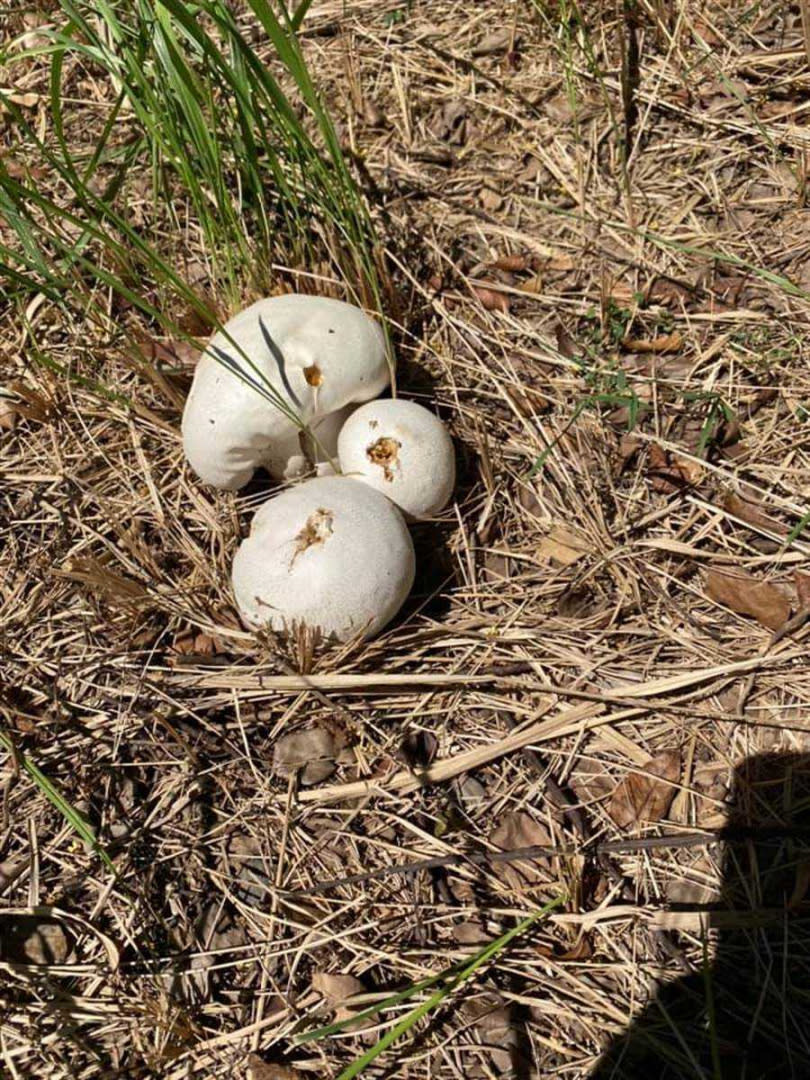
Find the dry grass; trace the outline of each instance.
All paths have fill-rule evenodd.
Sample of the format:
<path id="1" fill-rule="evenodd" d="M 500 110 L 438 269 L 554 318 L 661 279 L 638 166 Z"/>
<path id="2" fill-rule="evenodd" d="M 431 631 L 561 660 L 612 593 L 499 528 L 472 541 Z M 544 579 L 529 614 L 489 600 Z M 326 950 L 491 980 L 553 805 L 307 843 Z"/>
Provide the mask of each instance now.
<path id="1" fill-rule="evenodd" d="M 228 589 L 229 560 L 262 490 L 236 498 L 204 489 L 182 464 L 178 415 L 190 371 L 132 365 L 96 331 L 66 320 L 45 298 L 32 303 L 26 329 L 15 310 L 0 311 L 1 378 L 20 414 L 0 432 L 0 644 L 3 729 L 91 821 L 119 871 L 113 878 L 10 758 L 3 767 L 0 884 L 3 911 L 51 906 L 72 937 L 58 964 L 0 963 L 0 1056 L 9 1077 L 224 1077 L 285 1059 L 304 1076 L 333 1077 L 370 1042 L 367 1030 L 292 1050 L 292 1037 L 331 1015 L 314 976 L 349 973 L 363 983 L 366 1004 L 455 962 L 561 891 L 569 904 L 496 962 L 368 1074 L 393 1077 L 589 1076 L 610 1033 L 619 1032 L 657 985 L 701 964 L 700 904 L 719 893 L 723 866 L 719 845 L 661 843 L 661 836 L 720 827 L 735 765 L 761 751 L 806 751 L 810 678 L 805 624 L 777 634 L 706 598 L 707 569 L 740 569 L 793 591 L 793 570 L 807 569 L 810 538 L 798 531 L 810 492 L 807 334 L 810 228 L 806 203 L 808 74 L 799 10 L 782 4 L 639 3 L 640 82 L 627 162 L 620 72 L 622 24 L 612 4 L 587 14 L 589 38 L 552 3 L 316 3 L 303 41 L 349 147 L 375 185 L 375 212 L 388 245 L 398 300 L 400 393 L 436 405 L 453 430 L 460 464 L 456 504 L 440 521 L 415 528 L 420 574 L 403 616 L 376 641 L 339 650 L 263 640 L 238 628 Z M 630 834 L 660 839 L 635 851 L 604 846 L 628 838 L 606 811 L 613 786 L 661 751 L 678 749 L 683 763 L 667 817 Z M 346 743 L 332 777 L 306 789 L 273 774 L 273 747 L 281 734 L 319 725 Z M 555 849 L 527 866 L 454 858 L 493 850 L 492 830 L 516 820 L 519 842 Z M 30 362 L 36 351 L 130 398 L 132 409 Z M 444 855 L 452 865 L 314 890 L 326 881 Z M 508 1008 L 508 1038 L 480 1020 L 481 1002 Z M 401 757 L 405 738 L 418 754 L 435 737 L 437 760 L 426 771 Z M 741 519 L 728 493 L 754 500 L 771 521 Z M 192 228 L 175 238 L 179 260 L 202 260 Z M 77 87 L 75 117 L 92 116 L 100 89 Z M 32 60 L 22 93 L 46 94 L 44 69 Z M 128 327 L 129 312 L 110 311 L 112 329 Z M 43 97 L 27 107 L 47 127 Z M 644 406 L 629 443 L 628 413 Z"/>

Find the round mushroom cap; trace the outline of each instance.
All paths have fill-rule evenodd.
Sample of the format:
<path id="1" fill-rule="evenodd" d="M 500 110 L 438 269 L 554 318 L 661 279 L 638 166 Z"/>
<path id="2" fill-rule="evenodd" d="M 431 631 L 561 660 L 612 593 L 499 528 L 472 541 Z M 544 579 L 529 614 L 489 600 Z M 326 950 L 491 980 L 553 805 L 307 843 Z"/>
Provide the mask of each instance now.
<path id="1" fill-rule="evenodd" d="M 374 636 L 397 613 L 412 587 L 415 573 L 414 549 L 406 524 L 396 507 L 372 488 L 340 476 L 311 479 L 285 491 L 266 502 L 255 515 L 249 536 L 239 545 L 232 568 L 232 582 L 236 603 L 245 622 L 253 627 L 270 626 L 274 631 L 287 632 L 302 623 L 340 641 Z"/>
<path id="2" fill-rule="evenodd" d="M 285 440 L 297 440 L 300 428 L 293 416 L 306 425 L 351 403 L 365 402 L 380 393 L 391 381 L 382 328 L 359 308 L 335 299 L 298 294 L 260 299 L 228 321 L 222 331 L 214 335 L 198 363 L 184 411 L 182 425 L 184 451 L 191 466 L 203 481 L 233 491 L 248 482 L 257 466 L 279 459 L 273 448 Z M 275 477 L 283 478 L 284 468 Z"/>
<path id="3" fill-rule="evenodd" d="M 341 469 L 346 476 L 368 484 L 392 500 L 412 519 L 422 519 L 439 513 L 451 498 L 455 482 L 455 458 L 452 440 L 445 426 L 431 411 L 416 403 L 400 399 L 384 399 L 370 402 L 358 408 L 343 426 L 338 439 L 338 453 Z"/>

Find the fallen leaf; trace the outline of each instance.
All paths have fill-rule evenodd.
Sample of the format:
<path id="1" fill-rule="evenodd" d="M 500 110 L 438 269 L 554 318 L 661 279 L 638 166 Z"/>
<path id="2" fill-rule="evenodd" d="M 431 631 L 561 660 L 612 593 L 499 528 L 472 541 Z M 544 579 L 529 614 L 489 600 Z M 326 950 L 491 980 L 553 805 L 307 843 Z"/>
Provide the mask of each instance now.
<path id="1" fill-rule="evenodd" d="M 177 635 L 172 644 L 172 650 L 168 660 L 169 666 L 176 666 L 178 657 L 197 657 L 202 658 L 213 655 L 217 652 L 215 640 L 208 634 L 191 630 L 186 630 Z"/>
<path id="2" fill-rule="evenodd" d="M 683 345 L 683 336 L 676 331 L 670 334 L 657 336 L 651 339 L 637 338 L 623 338 L 622 345 L 627 351 L 635 353 L 658 353 L 663 354 L 678 352 Z"/>
<path id="3" fill-rule="evenodd" d="M 574 770 L 569 779 L 568 786 L 581 803 L 586 804 L 604 799 L 614 788 L 611 778 L 606 772 L 601 761 L 584 757 L 579 759 Z"/>
<path id="4" fill-rule="evenodd" d="M 478 197 L 480 204 L 484 210 L 490 213 L 496 213 L 503 205 L 504 199 L 497 191 L 485 185 L 481 190 Z"/>
<path id="5" fill-rule="evenodd" d="M 679 751 L 672 750 L 660 753 L 652 757 L 642 766 L 643 772 L 632 771 L 616 786 L 607 808 L 608 814 L 620 828 L 627 828 L 642 822 L 658 822 L 666 815 L 677 791 L 675 784 L 680 779 L 681 759 Z"/>
<path id="6" fill-rule="evenodd" d="M 586 542 L 568 527 L 560 525 L 554 525 L 549 534 L 540 541 L 537 553 L 540 560 L 547 560 L 563 567 L 569 566 L 588 553 L 590 549 Z"/>
<path id="7" fill-rule="evenodd" d="M 579 351 L 573 337 L 559 321 L 555 326 L 555 335 L 557 343 L 557 347 L 560 354 L 570 359 L 576 357 Z"/>
<path id="8" fill-rule="evenodd" d="M 780 524 L 762 511 L 756 504 L 733 493 L 729 493 L 724 499 L 722 505 L 727 511 L 743 521 L 754 526 L 772 532 L 782 532 Z"/>
<path id="9" fill-rule="evenodd" d="M 512 1010 L 500 993 L 493 990 L 469 998 L 464 1004 L 462 1014 L 476 1029 L 484 1046 L 488 1049 L 497 1076 L 513 1075 L 514 1071 L 514 1057 L 517 1053 L 518 1041 L 518 1032 L 512 1020 Z"/>
<path id="10" fill-rule="evenodd" d="M 583 618 L 595 613 L 598 609 L 595 596 L 590 590 L 584 587 L 579 588 L 569 587 L 560 595 L 555 604 L 555 611 L 562 618 Z"/>
<path id="11" fill-rule="evenodd" d="M 55 403 L 50 399 L 23 381 L 15 381 L 7 389 L 21 398 L 25 404 L 18 404 L 14 406 L 19 416 L 31 420 L 42 422 L 55 415 L 56 410 Z"/>
<path id="12" fill-rule="evenodd" d="M 468 921 L 455 925 L 452 930 L 453 939 L 460 944 L 472 945 L 488 943 L 491 939 L 491 935 L 486 930 L 480 923 Z"/>
<path id="13" fill-rule="evenodd" d="M 619 471 L 625 468 L 628 463 L 643 446 L 643 440 L 631 434 L 624 434 L 619 441 L 618 453 L 619 455 Z"/>
<path id="14" fill-rule="evenodd" d="M 363 118 L 365 123 L 372 128 L 381 128 L 386 126 L 385 116 L 382 110 L 373 100 L 366 98 L 364 102 L 363 111 Z"/>
<path id="15" fill-rule="evenodd" d="M 716 46 L 724 44 L 724 40 L 704 18 L 699 16 L 691 21 L 691 31 L 696 40 L 705 42 L 708 46 Z"/>
<path id="16" fill-rule="evenodd" d="M 336 768 L 335 759 L 337 752 L 334 737 L 324 729 L 315 727 L 304 731 L 291 733 L 282 737 L 276 742 L 273 753 L 273 768 L 277 775 L 285 777 L 298 773 L 300 783 L 305 786 L 317 783 L 329 776 Z"/>
<path id="17" fill-rule="evenodd" d="M 508 580 L 510 576 L 511 561 L 508 556 L 498 552 L 488 551 L 484 555 L 484 573 L 485 579 L 492 582 L 501 583 Z"/>
<path id="18" fill-rule="evenodd" d="M 647 471 L 651 478 L 651 485 L 654 490 L 665 493 L 670 493 L 681 490 L 685 487 L 695 486 L 702 479 L 703 469 L 699 464 L 673 452 L 666 450 L 657 443 L 650 443 Z"/>
<path id="19" fill-rule="evenodd" d="M 542 518 L 542 505 L 535 491 L 529 486 L 524 484 L 520 484 L 517 490 L 516 497 L 518 504 L 532 516 L 538 518 Z"/>
<path id="20" fill-rule="evenodd" d="M 34 915 L 7 915 L 0 919 L 0 959 L 12 962 L 38 965 L 61 964 L 67 960 L 72 948 L 72 938 L 60 922 L 55 919 Z"/>
<path id="21" fill-rule="evenodd" d="M 312 988 L 323 996 L 330 1008 L 335 1009 L 341 1006 L 349 998 L 365 993 L 365 988 L 361 981 L 352 975 L 344 975 L 321 972 L 316 972 L 312 979 Z"/>
<path id="22" fill-rule="evenodd" d="M 544 281 L 543 277 L 539 272 L 526 279 L 517 285 L 521 292 L 535 295 L 543 293 Z"/>
<path id="23" fill-rule="evenodd" d="M 799 609 L 803 611 L 810 609 L 810 574 L 794 570 L 794 582 L 797 590 Z"/>
<path id="24" fill-rule="evenodd" d="M 468 129 L 468 111 L 466 102 L 460 99 L 450 99 L 442 107 L 430 126 L 433 134 L 438 138 L 452 145 L 462 146 L 467 141 Z"/>
<path id="25" fill-rule="evenodd" d="M 517 254 L 505 254 L 498 257 L 496 260 L 489 264 L 491 268 L 508 272 L 519 272 L 529 269 L 531 261 L 529 256 Z"/>
<path id="26" fill-rule="evenodd" d="M 472 291 L 485 309 L 489 311 L 499 311 L 505 313 L 509 312 L 510 306 L 509 298 L 506 294 L 482 285 L 472 285 Z"/>
<path id="27" fill-rule="evenodd" d="M 4 167 L 12 179 L 24 181 L 30 178 L 36 180 L 44 180 L 48 175 L 47 170 L 33 166 L 24 165 L 7 155 L 0 155 L 0 159 Z"/>
<path id="28" fill-rule="evenodd" d="M 17 408 L 13 405 L 11 401 L 5 398 L 0 398 L 0 429 L 8 431 L 12 431 L 17 427 L 18 413 Z"/>
<path id="29" fill-rule="evenodd" d="M 551 838 L 545 826 L 535 821 L 527 812 L 514 812 L 506 815 L 501 822 L 490 834 L 490 841 L 496 847 L 504 851 L 533 846 L 550 846 Z M 518 889 L 545 880 L 545 876 L 538 867 L 536 858 L 523 861 L 493 863 L 493 873 L 512 888 Z"/>
<path id="30" fill-rule="evenodd" d="M 33 108 L 40 102 L 40 94 L 33 92 L 22 93 L 16 92 L 9 88 L 2 88 L 0 91 L 0 111 L 3 111 L 3 96 L 11 102 L 23 108 Z"/>
<path id="31" fill-rule="evenodd" d="M 478 44 L 473 47 L 471 54 L 474 57 L 481 57 L 505 51 L 509 47 L 511 38 L 511 31 L 508 27 L 491 32 L 483 37 Z"/>
<path id="32" fill-rule="evenodd" d="M 438 752 L 438 740 L 431 732 L 421 731 L 411 731 L 404 736 L 401 743 L 399 755 L 410 768 L 424 768 L 431 764 Z"/>
<path id="33" fill-rule="evenodd" d="M 692 301 L 696 290 L 685 285 L 667 278 L 657 278 L 648 289 L 647 296 L 648 303 L 666 306 L 680 307 Z"/>
<path id="34" fill-rule="evenodd" d="M 302 1080 L 307 1074 L 286 1065 L 274 1063 L 266 1063 L 256 1054 L 251 1054 L 248 1059 L 248 1080 Z"/>
<path id="35" fill-rule="evenodd" d="M 790 603 L 786 595 L 772 583 L 759 581 L 750 575 L 716 570 L 709 570 L 706 577 L 705 591 L 708 598 L 729 608 L 739 614 L 752 616 L 764 626 L 772 630 L 779 630 L 790 616 Z"/>
<path id="36" fill-rule="evenodd" d="M 475 777 L 465 774 L 459 782 L 459 793 L 463 804 L 468 811 L 472 811 L 481 808 L 485 803 L 487 796 L 486 788 Z"/>
<path id="37" fill-rule="evenodd" d="M 329 973 L 319 972 L 312 977 L 312 988 L 317 992 L 323 995 L 329 1008 L 334 1012 L 334 1020 L 339 1022 L 351 1019 L 360 1009 L 359 1005 L 354 1007 L 344 1004 L 350 999 L 359 995 L 366 993 L 366 989 L 361 981 L 352 975 L 338 975 Z M 349 1030 L 357 1030 L 370 1026 L 372 1019 L 357 1024 L 349 1025 Z"/>

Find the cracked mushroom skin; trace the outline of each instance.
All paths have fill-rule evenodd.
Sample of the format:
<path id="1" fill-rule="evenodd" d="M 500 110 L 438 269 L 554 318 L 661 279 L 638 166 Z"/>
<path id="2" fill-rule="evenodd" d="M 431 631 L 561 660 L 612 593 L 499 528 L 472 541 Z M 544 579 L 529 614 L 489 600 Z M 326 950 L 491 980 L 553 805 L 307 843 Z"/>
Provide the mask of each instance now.
<path id="1" fill-rule="evenodd" d="M 348 477 L 370 485 L 396 503 L 410 519 L 424 519 L 438 514 L 449 503 L 455 483 L 455 458 L 452 440 L 445 426 L 431 411 L 416 403 L 399 399 L 381 399 L 360 406 L 344 424 L 338 437 L 338 455 L 342 472 Z"/>
<path id="2" fill-rule="evenodd" d="M 292 413 L 309 426 L 351 404 L 369 401 L 389 385 L 390 377 L 382 328 L 359 308 L 335 299 L 298 294 L 291 294 L 258 300 L 228 321 L 223 331 L 214 335 L 198 363 L 183 415 L 182 428 L 184 452 L 194 472 L 207 484 L 234 491 L 248 482 L 256 468 L 264 465 L 275 479 L 283 479 L 289 465 L 284 449 L 288 448 L 290 457 L 301 455 L 298 425 L 266 396 L 268 383 Z M 245 352 L 242 356 L 227 335 Z"/>
<path id="3" fill-rule="evenodd" d="M 412 541 L 402 515 L 393 504 L 369 486 L 338 476 L 310 479 L 268 500 L 255 515 L 249 536 L 239 546 L 232 566 L 233 593 L 244 622 L 255 628 L 267 626 L 278 632 L 288 632 L 301 623 L 320 630 L 325 637 L 343 641 L 374 636 L 396 615 L 411 589 L 415 573 L 415 559 Z"/>

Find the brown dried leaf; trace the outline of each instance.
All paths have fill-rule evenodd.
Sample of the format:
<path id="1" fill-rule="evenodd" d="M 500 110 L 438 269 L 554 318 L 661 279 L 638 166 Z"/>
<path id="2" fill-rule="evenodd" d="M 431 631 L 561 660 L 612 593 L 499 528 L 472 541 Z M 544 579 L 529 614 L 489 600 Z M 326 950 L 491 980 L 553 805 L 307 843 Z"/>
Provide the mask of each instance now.
<path id="1" fill-rule="evenodd" d="M 497 583 L 502 583 L 510 578 L 511 561 L 508 556 L 502 553 L 491 551 L 487 551 L 484 555 L 484 574 L 485 580 Z"/>
<path id="2" fill-rule="evenodd" d="M 0 430 L 13 431 L 16 427 L 19 414 L 17 408 L 13 405 L 11 401 L 5 398 L 0 398 Z"/>
<path id="3" fill-rule="evenodd" d="M 504 313 L 508 312 L 510 308 L 510 302 L 508 296 L 503 293 L 482 285 L 472 285 L 472 291 L 485 309 L 489 311 L 500 311 Z"/>
<path id="4" fill-rule="evenodd" d="M 756 503 L 743 498 L 734 493 L 729 493 L 724 499 L 722 504 L 725 509 L 736 517 L 756 527 L 764 529 L 770 532 L 783 532 L 779 523 L 763 512 Z"/>
<path id="5" fill-rule="evenodd" d="M 2 917 L 0 921 L 0 959 L 19 963 L 44 965 L 64 963 L 70 954 L 72 947 L 72 938 L 58 920 L 35 915 L 16 914 Z"/>
<path id="6" fill-rule="evenodd" d="M 545 826 L 535 821 L 527 812 L 515 812 L 506 815 L 490 835 L 490 840 L 493 845 L 504 851 L 533 846 L 549 846 L 552 840 Z M 544 880 L 544 876 L 537 866 L 537 858 L 531 860 L 492 864 L 494 873 L 509 886 L 518 889 Z"/>
<path id="7" fill-rule="evenodd" d="M 508 28 L 504 28 L 492 32 L 484 36 L 478 44 L 473 47 L 471 54 L 474 57 L 481 57 L 505 51 L 509 46 L 511 38 L 511 30 Z"/>
<path id="8" fill-rule="evenodd" d="M 568 786 L 580 802 L 585 804 L 602 800 L 615 788 L 610 776 L 606 773 L 602 762 L 589 758 L 581 757 L 578 762 L 568 781 Z"/>
<path id="9" fill-rule="evenodd" d="M 372 128 L 381 128 L 386 126 L 386 122 L 385 115 L 377 103 L 373 99 L 366 98 L 364 102 L 363 111 L 363 118 L 366 124 Z"/>
<path id="10" fill-rule="evenodd" d="M 251 1054 L 248 1059 L 248 1080 L 302 1080 L 307 1074 L 286 1065 L 274 1063 L 266 1063 L 256 1054 Z"/>
<path id="11" fill-rule="evenodd" d="M 560 354 L 570 359 L 577 356 L 579 351 L 573 337 L 559 321 L 555 327 L 555 335 L 557 343 L 557 347 Z"/>
<path id="12" fill-rule="evenodd" d="M 309 785 L 317 783 L 329 776 L 336 769 L 335 760 L 337 749 L 334 738 L 330 733 L 321 728 L 314 728 L 299 732 L 294 732 L 280 738 L 275 745 L 273 755 L 273 768 L 277 775 L 287 777 L 298 772 L 300 784 Z"/>
<path id="13" fill-rule="evenodd" d="M 367 992 L 362 982 L 353 976 L 319 972 L 314 975 L 312 981 L 312 988 L 323 995 L 329 1007 L 334 1013 L 334 1019 L 338 1022 L 349 1020 L 359 1011 L 361 1007 L 344 1004 L 350 999 Z M 348 1030 L 362 1030 L 370 1026 L 373 1021 L 366 1020 L 348 1026 Z"/>
<path id="14" fill-rule="evenodd" d="M 441 108 L 439 112 L 430 125 L 432 132 L 436 137 L 452 145 L 461 146 L 466 143 L 468 135 L 468 109 L 465 100 L 455 98 L 447 101 Z"/>
<path id="15" fill-rule="evenodd" d="M 636 338 L 623 338 L 622 345 L 627 351 L 635 353 L 653 353 L 662 354 L 678 352 L 683 347 L 683 336 L 677 331 L 670 334 L 660 335 L 652 339 Z"/>
<path id="16" fill-rule="evenodd" d="M 351 975 L 344 975 L 321 972 L 316 972 L 312 979 L 312 988 L 317 992 L 323 995 L 330 1008 L 336 1009 L 342 1006 L 347 999 L 365 993 L 365 988 L 360 980 Z"/>
<path id="17" fill-rule="evenodd" d="M 503 205 L 504 200 L 501 194 L 491 187 L 485 186 L 480 190 L 478 198 L 481 206 L 485 211 L 491 213 L 496 213 Z"/>
<path id="18" fill-rule="evenodd" d="M 648 472 L 651 477 L 651 485 L 655 491 L 670 493 L 681 490 L 685 487 L 698 485 L 703 476 L 703 469 L 698 463 L 667 450 L 656 443 L 652 443 L 649 448 L 648 463 Z"/>
<path id="19" fill-rule="evenodd" d="M 790 603 L 786 595 L 774 585 L 768 582 L 761 582 L 749 575 L 716 570 L 709 570 L 706 577 L 705 591 L 708 598 L 731 609 L 737 613 L 754 617 L 764 626 L 775 631 L 782 627 L 790 616 Z"/>
<path id="20" fill-rule="evenodd" d="M 667 813 L 676 793 L 675 783 L 680 779 L 681 763 L 680 751 L 671 750 L 660 753 L 650 758 L 643 767 L 644 773 L 632 771 L 616 786 L 606 811 L 620 828 L 627 828 L 641 822 L 656 822 L 661 820 Z"/>
<path id="21" fill-rule="evenodd" d="M 693 300 L 694 296 L 694 290 L 675 281 L 665 278 L 657 278 L 650 287 L 647 296 L 648 302 L 662 305 L 679 307 Z"/>
<path id="22" fill-rule="evenodd" d="M 491 268 L 509 272 L 520 272 L 529 269 L 531 264 L 530 256 L 518 254 L 505 254 L 498 257 L 496 260 L 489 264 Z"/>
<path id="23" fill-rule="evenodd" d="M 810 574 L 798 570 L 794 570 L 794 581 L 798 597 L 799 609 L 803 611 L 810 609 Z"/>
<path id="24" fill-rule="evenodd" d="M 3 91 L 3 95 L 7 97 L 9 101 L 23 108 L 33 108 L 40 102 L 41 98 L 40 94 L 33 92 L 26 92 L 24 93 L 16 92 L 6 87 Z M 2 103 L 2 98 L 0 98 L 0 111 L 4 111 Z"/>
<path id="25" fill-rule="evenodd" d="M 538 547 L 538 557 L 542 560 L 548 560 L 565 568 L 575 562 L 590 551 L 588 544 L 572 530 L 565 526 L 555 524 L 548 535 L 542 539 Z"/>

